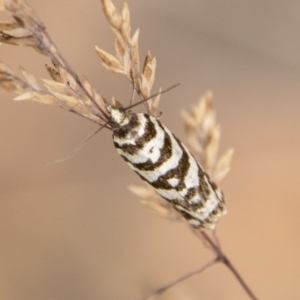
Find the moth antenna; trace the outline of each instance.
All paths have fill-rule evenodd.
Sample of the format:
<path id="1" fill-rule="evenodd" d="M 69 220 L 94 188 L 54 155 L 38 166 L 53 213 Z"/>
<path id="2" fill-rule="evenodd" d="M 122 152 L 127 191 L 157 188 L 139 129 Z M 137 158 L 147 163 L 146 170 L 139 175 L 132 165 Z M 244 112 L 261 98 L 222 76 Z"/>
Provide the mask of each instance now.
<path id="1" fill-rule="evenodd" d="M 105 127 L 106 127 L 109 122 L 108 120 L 106 123 L 101 126 L 86 138 L 74 149 L 71 153 L 64 157 L 53 161 L 52 162 L 48 162 L 47 165 L 50 164 L 56 163 L 60 163 L 65 161 L 69 159 L 74 156 L 77 152 L 81 150 L 84 145 L 94 136 Z"/>
<path id="2" fill-rule="evenodd" d="M 176 87 L 180 85 L 180 83 L 178 83 L 164 90 L 152 95 L 149 97 L 140 101 L 139 101 L 136 103 L 122 109 L 121 110 L 121 111 L 125 111 L 141 104 L 144 103 L 149 100 L 156 96 L 167 92 Z"/>

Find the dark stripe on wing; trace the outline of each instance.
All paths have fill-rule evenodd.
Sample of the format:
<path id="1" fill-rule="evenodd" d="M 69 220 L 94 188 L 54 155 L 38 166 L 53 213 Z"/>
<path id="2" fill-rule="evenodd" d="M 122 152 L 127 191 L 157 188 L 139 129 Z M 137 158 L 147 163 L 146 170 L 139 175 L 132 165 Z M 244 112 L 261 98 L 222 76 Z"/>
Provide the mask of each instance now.
<path id="1" fill-rule="evenodd" d="M 174 189 L 178 191 L 179 191 L 185 188 L 184 178 L 185 178 L 187 174 L 190 167 L 189 157 L 186 151 L 183 147 L 178 139 L 174 136 L 175 139 L 180 147 L 182 151 L 182 155 L 177 166 L 175 168 L 171 169 L 163 175 L 162 175 L 155 181 L 150 183 L 154 188 L 167 190 Z M 178 186 L 174 187 L 169 184 L 167 180 L 172 178 L 175 178 L 179 180 Z"/>
<path id="2" fill-rule="evenodd" d="M 138 137 L 135 141 L 135 144 L 126 144 L 120 145 L 116 142 L 114 142 L 114 146 L 119 149 L 121 149 L 126 153 L 133 155 L 135 154 L 141 149 L 152 139 L 156 137 L 157 131 L 156 131 L 154 123 L 150 120 L 150 116 L 146 114 L 143 114 L 147 121 L 146 122 L 145 131 L 143 135 Z M 115 136 L 120 139 L 124 139 L 128 133 L 132 133 L 133 129 L 130 119 L 130 122 L 126 125 L 114 131 L 114 136 Z M 134 120 L 136 124 L 138 122 Z M 141 126 L 140 123 L 139 126 Z"/>
<path id="3" fill-rule="evenodd" d="M 172 146 L 171 139 L 168 133 L 166 132 L 165 131 L 164 143 L 163 141 L 163 146 L 160 150 L 160 156 L 158 160 L 154 164 L 149 158 L 146 162 L 140 163 L 136 163 L 132 164 L 133 166 L 142 171 L 153 171 L 167 161 L 172 155 Z"/>

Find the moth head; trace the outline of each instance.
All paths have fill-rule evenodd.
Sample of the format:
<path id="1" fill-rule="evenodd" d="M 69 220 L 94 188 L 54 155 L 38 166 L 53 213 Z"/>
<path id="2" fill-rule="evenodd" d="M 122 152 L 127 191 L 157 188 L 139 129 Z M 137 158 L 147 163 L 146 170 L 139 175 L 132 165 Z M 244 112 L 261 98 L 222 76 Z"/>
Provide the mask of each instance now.
<path id="1" fill-rule="evenodd" d="M 124 111 L 124 109 L 122 105 L 118 102 L 115 99 L 115 105 L 108 104 L 106 107 L 107 110 L 109 114 L 110 120 L 112 124 L 113 127 L 122 127 L 129 123 L 129 119 L 127 111 Z"/>

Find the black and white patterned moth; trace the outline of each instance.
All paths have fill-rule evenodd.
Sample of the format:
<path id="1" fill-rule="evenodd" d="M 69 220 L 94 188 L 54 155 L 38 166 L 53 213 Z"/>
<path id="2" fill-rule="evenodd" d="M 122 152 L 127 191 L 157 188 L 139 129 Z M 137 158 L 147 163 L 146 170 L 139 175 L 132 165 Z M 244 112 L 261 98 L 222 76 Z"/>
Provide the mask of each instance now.
<path id="1" fill-rule="evenodd" d="M 126 111 L 121 107 L 114 107 L 107 104 L 107 109 L 110 119 L 109 123 L 113 130 L 113 139 L 115 148 L 121 156 L 136 173 L 144 180 L 152 186 L 159 195 L 170 203 L 193 227 L 203 229 L 214 229 L 219 217 L 226 214 L 226 208 L 222 192 L 204 171 L 190 152 L 162 123 L 153 116 L 142 113 L 134 113 Z"/>

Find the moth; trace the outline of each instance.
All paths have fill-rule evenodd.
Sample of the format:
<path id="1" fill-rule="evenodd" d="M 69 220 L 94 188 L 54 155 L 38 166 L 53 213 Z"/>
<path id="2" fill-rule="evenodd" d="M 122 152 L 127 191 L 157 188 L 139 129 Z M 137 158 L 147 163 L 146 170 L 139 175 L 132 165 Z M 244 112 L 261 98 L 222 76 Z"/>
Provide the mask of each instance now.
<path id="1" fill-rule="evenodd" d="M 127 163 L 141 178 L 153 187 L 158 194 L 172 205 L 176 211 L 180 213 L 188 222 L 191 226 L 201 229 L 214 229 L 219 217 L 227 213 L 223 195 L 221 191 L 205 172 L 194 157 L 183 143 L 166 127 L 154 116 L 144 113 L 135 113 L 123 108 L 121 104 L 117 103 L 116 105 L 107 104 L 106 109 L 108 113 L 110 127 L 113 131 L 113 139 L 114 145 L 118 153 Z"/>

